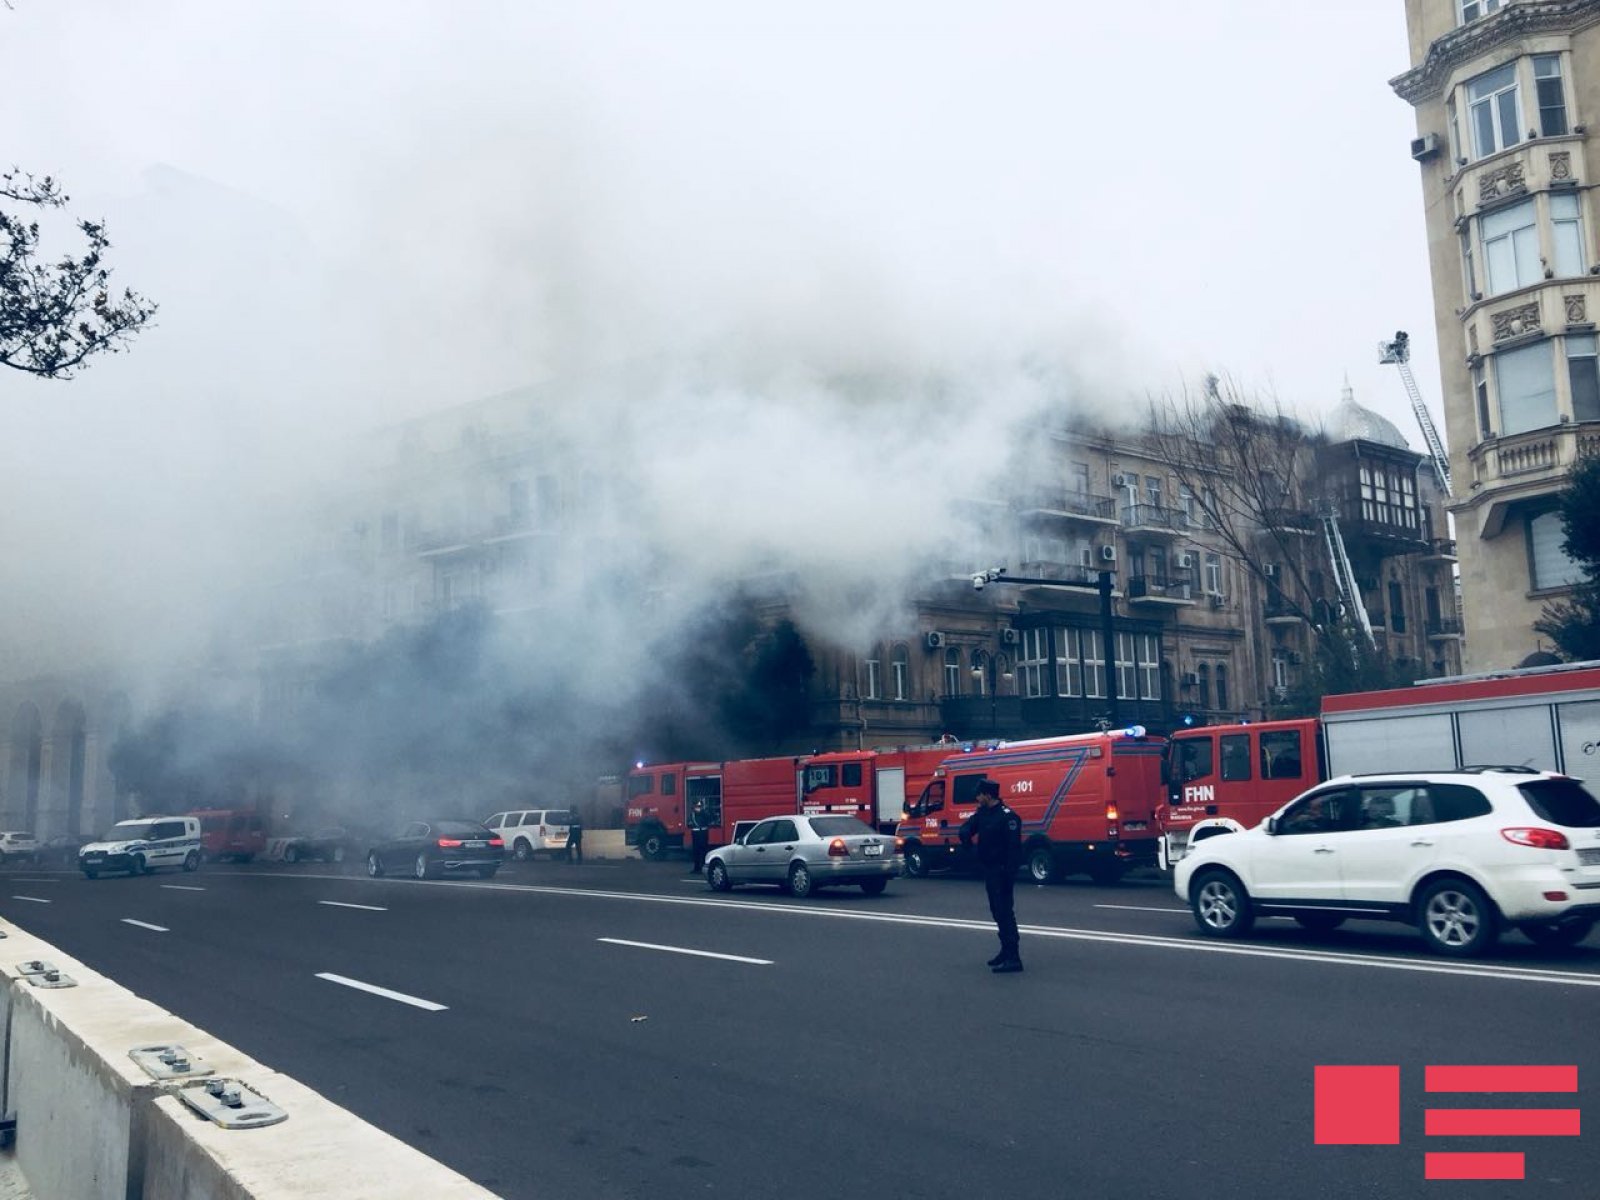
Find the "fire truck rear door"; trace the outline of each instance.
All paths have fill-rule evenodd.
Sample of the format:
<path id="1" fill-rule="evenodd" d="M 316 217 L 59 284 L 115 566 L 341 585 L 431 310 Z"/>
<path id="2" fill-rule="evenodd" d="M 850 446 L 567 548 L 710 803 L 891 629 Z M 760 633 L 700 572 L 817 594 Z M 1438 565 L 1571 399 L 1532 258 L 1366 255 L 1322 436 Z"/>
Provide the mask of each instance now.
<path id="1" fill-rule="evenodd" d="M 876 775 L 876 821 L 881 825 L 885 823 L 893 824 L 900 820 L 905 805 L 905 771 L 903 767 L 878 768 Z"/>

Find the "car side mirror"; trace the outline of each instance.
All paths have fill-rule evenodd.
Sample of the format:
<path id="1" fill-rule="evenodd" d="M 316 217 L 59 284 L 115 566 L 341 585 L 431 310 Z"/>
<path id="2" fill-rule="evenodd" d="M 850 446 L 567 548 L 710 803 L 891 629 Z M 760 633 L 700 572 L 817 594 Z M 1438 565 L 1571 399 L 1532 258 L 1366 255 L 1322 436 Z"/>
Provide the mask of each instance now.
<path id="1" fill-rule="evenodd" d="M 1275 835 L 1278 830 L 1278 819 L 1275 815 L 1267 818 L 1265 822 L 1265 830 L 1270 835 Z"/>

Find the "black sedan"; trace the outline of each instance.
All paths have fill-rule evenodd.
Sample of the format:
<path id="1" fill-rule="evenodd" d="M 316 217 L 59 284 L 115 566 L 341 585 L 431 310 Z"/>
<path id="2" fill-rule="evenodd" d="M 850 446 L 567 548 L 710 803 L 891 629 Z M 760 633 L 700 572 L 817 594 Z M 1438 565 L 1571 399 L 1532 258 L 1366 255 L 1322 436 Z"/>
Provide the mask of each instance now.
<path id="1" fill-rule="evenodd" d="M 407 825 L 392 839 L 375 844 L 367 853 L 367 873 L 378 878 L 390 872 L 411 874 L 418 879 L 433 879 L 448 871 L 472 872 L 485 879 L 492 878 L 504 860 L 504 843 L 499 836 L 480 823 L 452 819 L 415 821 Z"/>
<path id="2" fill-rule="evenodd" d="M 358 837 L 343 827 L 327 827 L 308 834 L 290 836 L 284 845 L 282 855 L 284 861 L 290 863 L 306 860 L 341 863 L 358 853 L 360 846 Z"/>

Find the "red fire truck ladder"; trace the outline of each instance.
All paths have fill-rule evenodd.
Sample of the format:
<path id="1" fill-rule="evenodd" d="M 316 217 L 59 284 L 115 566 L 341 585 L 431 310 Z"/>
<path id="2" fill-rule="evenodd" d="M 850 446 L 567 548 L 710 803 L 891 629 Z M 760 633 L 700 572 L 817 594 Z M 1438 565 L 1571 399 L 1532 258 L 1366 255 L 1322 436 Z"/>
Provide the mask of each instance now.
<path id="1" fill-rule="evenodd" d="M 1349 559 L 1335 513 L 1329 510 L 1321 518 L 1330 560 L 1333 565 L 1336 585 L 1346 615 L 1353 618 L 1370 644 L 1374 642 L 1373 629 Z"/>
<path id="2" fill-rule="evenodd" d="M 1447 497 L 1453 495 L 1448 455 L 1409 366 L 1409 335 L 1404 331 L 1397 331 L 1393 340 L 1379 342 L 1380 364 L 1395 364 L 1398 369 L 1423 435 L 1434 473 Z"/>

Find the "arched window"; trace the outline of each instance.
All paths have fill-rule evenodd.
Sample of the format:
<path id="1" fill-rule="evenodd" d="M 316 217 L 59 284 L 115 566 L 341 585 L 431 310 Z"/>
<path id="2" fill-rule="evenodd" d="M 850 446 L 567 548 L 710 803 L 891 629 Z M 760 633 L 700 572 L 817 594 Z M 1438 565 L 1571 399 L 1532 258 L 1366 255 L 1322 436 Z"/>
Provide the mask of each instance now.
<path id="1" fill-rule="evenodd" d="M 976 649 L 971 652 L 971 672 L 974 694 L 981 696 L 987 695 L 990 687 L 988 654 L 984 650 Z"/>
<path id="2" fill-rule="evenodd" d="M 1220 662 L 1216 667 L 1216 679 L 1217 705 L 1219 709 L 1226 709 L 1230 708 L 1228 689 L 1228 667 Z"/>
<path id="3" fill-rule="evenodd" d="M 910 699 L 909 654 L 907 647 L 902 643 L 897 643 L 892 647 L 890 659 L 891 676 L 890 681 L 890 699 L 898 701 Z"/>
<path id="4" fill-rule="evenodd" d="M 959 650 L 954 648 L 946 648 L 944 655 L 944 690 L 946 696 L 959 696 L 963 692 L 961 675 L 960 654 Z"/>
<path id="5" fill-rule="evenodd" d="M 865 677 L 862 681 L 861 695 L 868 700 L 882 699 L 882 647 L 874 645 L 863 663 Z"/>
<path id="6" fill-rule="evenodd" d="M 1199 708 L 1209 709 L 1211 705 L 1211 679 L 1209 665 L 1202 663 L 1197 667 L 1198 693 Z"/>

